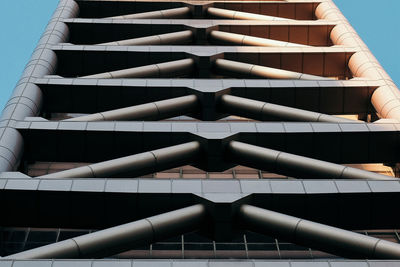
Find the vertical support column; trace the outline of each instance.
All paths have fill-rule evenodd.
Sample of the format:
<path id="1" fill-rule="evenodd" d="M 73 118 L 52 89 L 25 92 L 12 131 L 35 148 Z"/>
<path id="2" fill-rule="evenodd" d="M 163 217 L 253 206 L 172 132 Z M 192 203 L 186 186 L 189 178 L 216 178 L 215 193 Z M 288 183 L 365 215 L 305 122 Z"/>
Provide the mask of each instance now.
<path id="1" fill-rule="evenodd" d="M 49 46 L 68 40 L 69 32 L 67 25 L 60 20 L 75 17 L 79 13 L 79 8 L 76 2 L 72 0 L 62 0 L 59 4 L 46 28 L 23 73 L 3 111 L 0 119 L 6 126 L 0 130 L 0 172 L 14 170 L 18 167 L 23 151 L 23 139 L 19 132 L 12 127 L 14 120 L 21 120 L 29 116 L 35 116 L 40 112 L 42 103 L 42 93 L 39 87 L 34 83 L 34 79 L 56 72 L 57 58 L 55 54 Z"/>
<path id="2" fill-rule="evenodd" d="M 334 44 L 348 46 L 355 48 L 358 50 L 349 60 L 349 67 L 353 75 L 357 77 L 362 77 L 368 79 L 379 80 L 385 84 L 378 88 L 373 93 L 371 101 L 380 117 L 385 118 L 400 120 L 400 91 L 370 51 L 366 45 L 351 26 L 334 3 L 330 0 L 326 0 L 317 7 L 316 12 L 316 18 L 330 20 L 336 22 L 337 24 L 331 32 L 331 38 Z"/>

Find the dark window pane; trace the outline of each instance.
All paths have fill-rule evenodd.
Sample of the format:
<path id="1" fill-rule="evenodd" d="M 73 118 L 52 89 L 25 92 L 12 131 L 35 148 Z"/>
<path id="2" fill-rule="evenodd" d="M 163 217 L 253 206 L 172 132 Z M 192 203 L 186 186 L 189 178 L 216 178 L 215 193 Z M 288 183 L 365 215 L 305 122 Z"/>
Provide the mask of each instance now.
<path id="1" fill-rule="evenodd" d="M 29 233 L 28 237 L 27 242 L 50 242 L 48 243 L 54 242 L 56 241 L 58 232 L 57 230 L 49 231 L 50 230 L 45 231 L 35 230 L 31 230 Z"/>
<path id="2" fill-rule="evenodd" d="M 248 245 L 247 245 L 249 252 L 250 250 L 259 251 L 264 251 L 277 250 L 277 247 L 275 243 L 248 243 Z"/>
<path id="3" fill-rule="evenodd" d="M 246 239 L 248 243 L 275 243 L 275 238 L 260 234 L 252 232 L 246 232 Z"/>
<path id="4" fill-rule="evenodd" d="M 152 249 L 155 250 L 181 250 L 182 248 L 182 244 L 180 243 L 174 243 L 170 242 L 172 243 L 157 243 L 152 245 Z"/>
<path id="5" fill-rule="evenodd" d="M 187 242 L 207 242 L 212 243 L 212 240 L 211 240 L 196 233 L 192 233 L 184 235 L 184 241 Z"/>
<path id="6" fill-rule="evenodd" d="M 216 243 L 216 249 L 219 250 L 245 250 L 245 246 L 244 243 Z"/>
<path id="7" fill-rule="evenodd" d="M 86 231 L 61 231 L 59 237 L 58 241 L 66 240 L 67 239 L 82 235 L 87 234 L 90 232 L 88 231 L 84 230 Z"/>
<path id="8" fill-rule="evenodd" d="M 50 244 L 52 243 L 50 242 L 27 242 L 24 248 L 24 250 L 27 250 L 43 246 Z"/>
<path id="9" fill-rule="evenodd" d="M 5 240 L 11 242 L 21 242 L 25 241 L 27 233 L 27 231 L 25 230 L 9 230 L 4 232 L 5 234 Z"/>
<path id="10" fill-rule="evenodd" d="M 213 250 L 213 244 L 211 243 L 185 243 L 184 247 L 185 251 L 190 250 Z"/>

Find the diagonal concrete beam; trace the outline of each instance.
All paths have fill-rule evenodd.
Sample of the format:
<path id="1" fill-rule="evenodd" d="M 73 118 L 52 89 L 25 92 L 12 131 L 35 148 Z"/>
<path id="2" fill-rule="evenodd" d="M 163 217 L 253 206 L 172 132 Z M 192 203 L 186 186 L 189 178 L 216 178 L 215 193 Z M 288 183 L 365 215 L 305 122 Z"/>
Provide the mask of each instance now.
<path id="1" fill-rule="evenodd" d="M 209 7 L 207 10 L 208 15 L 212 17 L 228 19 L 249 20 L 256 20 L 277 21 L 290 21 L 291 19 L 284 18 L 280 17 L 271 16 L 263 15 L 252 13 L 237 11 L 231 10 L 212 7 Z"/>
<path id="2" fill-rule="evenodd" d="M 194 112 L 198 107 L 199 102 L 197 95 L 189 95 L 187 96 L 179 97 L 155 102 L 107 111 L 84 116 L 63 120 L 64 121 L 111 121 L 134 120 L 159 120 L 187 114 Z"/>
<path id="3" fill-rule="evenodd" d="M 181 31 L 177 32 L 162 34 L 130 39 L 104 43 L 98 45 L 119 45 L 123 46 L 136 45 L 167 45 L 186 44 L 190 44 L 193 40 L 193 32 L 189 30 L 184 30 L 186 31 Z"/>
<path id="4" fill-rule="evenodd" d="M 223 59 L 216 59 L 215 62 L 215 67 L 217 72 L 222 74 L 226 74 L 231 76 L 252 77 L 260 78 L 277 79 L 285 79 L 308 80 L 333 80 L 335 79 L 325 77 L 307 74 L 274 68 L 234 61 Z"/>
<path id="5" fill-rule="evenodd" d="M 108 17 L 105 19 L 179 19 L 186 18 L 190 17 L 191 12 L 189 7 L 180 7 L 178 8 L 177 8 L 161 10 L 146 12 L 131 14 L 118 16 Z"/>
<path id="6" fill-rule="evenodd" d="M 295 43 L 287 42 L 276 40 L 245 35 L 214 30 L 210 32 L 209 37 L 212 41 L 219 43 L 240 45 L 241 46 L 256 46 L 277 47 L 311 47 L 306 45 Z"/>
<path id="7" fill-rule="evenodd" d="M 3 259 L 61 259 L 90 258 L 102 258 L 123 252 L 131 249 L 137 246 L 148 244 L 171 237 L 194 231 L 200 228 L 204 222 L 206 213 L 205 207 L 200 204 L 195 205 L 125 224 L 88 234 L 69 239 L 55 243 L 4 257 Z"/>
<path id="8" fill-rule="evenodd" d="M 313 112 L 295 108 L 279 105 L 269 103 L 245 98 L 229 95 L 224 95 L 220 97 L 218 104 L 221 111 L 229 114 L 241 116 L 257 120 L 264 121 L 275 120 L 292 121 L 315 122 L 324 122 L 343 123 L 347 122 L 356 123 L 357 121 L 333 116 L 316 112 Z"/>
<path id="9" fill-rule="evenodd" d="M 184 59 L 155 64 L 149 65 L 126 69 L 108 72 L 85 76 L 79 77 L 82 78 L 106 79 L 113 78 L 140 78 L 177 77 L 186 76 L 193 72 L 195 64 L 194 60 L 190 58 Z"/>
<path id="10" fill-rule="evenodd" d="M 195 141 L 151 151 L 115 159 L 92 164 L 85 166 L 54 173 L 36 177 L 37 178 L 91 178 L 102 177 L 106 178 L 115 177 L 135 177 L 188 164 L 192 163 L 199 157 L 201 150 L 200 143 Z"/>
<path id="11" fill-rule="evenodd" d="M 400 259 L 400 244 L 368 236 L 326 225 L 306 220 L 245 204 L 239 208 L 239 216 L 245 228 L 251 231 L 261 233 L 291 242 L 324 251 L 332 254 L 349 258 L 388 259 Z"/>
<path id="12" fill-rule="evenodd" d="M 359 169 L 332 163 L 315 159 L 270 149 L 252 145 L 236 141 L 231 141 L 227 146 L 227 156 L 233 162 L 238 164 L 285 175 L 292 177 L 306 179 L 352 179 L 387 180 L 391 180 L 394 178 L 388 176 L 366 171 Z"/>

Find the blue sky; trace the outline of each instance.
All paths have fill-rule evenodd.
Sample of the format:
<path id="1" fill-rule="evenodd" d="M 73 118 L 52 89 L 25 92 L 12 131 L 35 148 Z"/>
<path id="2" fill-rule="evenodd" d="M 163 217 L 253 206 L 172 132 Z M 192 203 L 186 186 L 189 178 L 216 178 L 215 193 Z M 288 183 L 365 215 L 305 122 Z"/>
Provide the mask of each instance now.
<path id="1" fill-rule="evenodd" d="M 58 3 L 58 0 L 0 0 L 0 7 L 1 12 L 0 21 L 0 110 L 2 110 L 33 51 L 39 38 Z M 399 16 L 400 4 L 400 0 L 334 0 L 356 30 L 395 82 L 400 86 L 400 36 L 399 32 L 400 24 Z"/>

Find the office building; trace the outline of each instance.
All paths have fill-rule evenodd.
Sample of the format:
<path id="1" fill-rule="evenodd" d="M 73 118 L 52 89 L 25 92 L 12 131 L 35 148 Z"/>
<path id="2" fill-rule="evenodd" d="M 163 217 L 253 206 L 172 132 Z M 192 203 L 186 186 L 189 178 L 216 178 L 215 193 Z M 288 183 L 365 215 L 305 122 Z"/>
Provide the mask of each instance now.
<path id="1" fill-rule="evenodd" d="M 231 1 L 61 0 L 2 114 L 0 133 L 1 260 L 0 266 L 51 266 L 55 267 L 108 266 L 303 266 L 397 266 L 400 255 L 400 216 L 395 210 L 400 198 L 400 184 L 398 178 L 400 115 L 400 94 L 396 86 L 331 0 Z"/>

